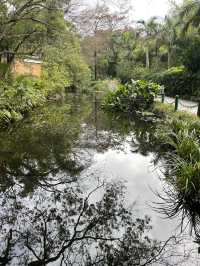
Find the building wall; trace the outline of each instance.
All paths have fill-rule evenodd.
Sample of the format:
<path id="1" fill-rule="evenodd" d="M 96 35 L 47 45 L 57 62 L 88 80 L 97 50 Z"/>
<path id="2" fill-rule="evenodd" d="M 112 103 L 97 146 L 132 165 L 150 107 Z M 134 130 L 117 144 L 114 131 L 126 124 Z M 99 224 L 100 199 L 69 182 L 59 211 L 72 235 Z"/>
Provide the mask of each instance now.
<path id="1" fill-rule="evenodd" d="M 37 77 L 41 77 L 42 69 L 42 64 L 40 63 L 28 62 L 22 61 L 24 60 L 20 60 L 16 59 L 11 68 L 11 72 L 15 75 L 31 75 Z"/>

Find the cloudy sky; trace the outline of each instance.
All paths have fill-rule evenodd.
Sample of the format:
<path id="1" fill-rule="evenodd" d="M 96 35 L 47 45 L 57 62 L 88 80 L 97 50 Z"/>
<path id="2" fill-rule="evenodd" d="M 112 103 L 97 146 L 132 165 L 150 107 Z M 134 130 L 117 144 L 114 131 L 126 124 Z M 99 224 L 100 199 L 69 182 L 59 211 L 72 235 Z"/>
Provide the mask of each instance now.
<path id="1" fill-rule="evenodd" d="M 169 0 L 127 0 L 127 2 L 133 6 L 133 8 L 132 15 L 134 20 L 143 19 L 147 19 L 153 16 L 164 17 L 167 13 L 170 8 Z M 95 4 L 96 1 L 99 1 L 97 0 L 83 0 L 86 2 L 91 5 Z M 174 0 L 174 2 L 179 3 L 183 2 L 181 1 L 183 0 Z M 117 0 L 114 1 L 117 2 Z"/>
<path id="2" fill-rule="evenodd" d="M 167 13 L 170 8 L 170 5 L 168 0 L 132 0 L 133 4 L 133 8 L 134 16 L 136 16 L 136 19 L 145 19 L 149 18 L 153 16 L 157 16 L 164 17 Z M 177 3 L 179 3 L 182 1 L 180 0 L 176 0 Z"/>

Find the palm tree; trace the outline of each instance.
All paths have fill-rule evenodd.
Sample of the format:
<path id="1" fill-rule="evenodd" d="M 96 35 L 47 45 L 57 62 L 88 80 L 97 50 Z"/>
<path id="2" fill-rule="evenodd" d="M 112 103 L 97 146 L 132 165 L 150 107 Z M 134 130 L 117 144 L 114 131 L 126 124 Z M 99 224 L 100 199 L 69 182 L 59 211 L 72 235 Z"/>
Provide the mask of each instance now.
<path id="1" fill-rule="evenodd" d="M 171 66 L 171 58 L 174 46 L 175 46 L 175 42 L 177 38 L 177 32 L 175 23 L 174 19 L 167 16 L 166 15 L 162 29 L 162 39 L 167 48 L 168 68 L 168 70 Z"/>
<path id="2" fill-rule="evenodd" d="M 184 3 L 180 9 L 179 13 L 180 21 L 183 25 L 183 31 L 184 33 L 188 31 L 189 27 L 191 26 L 200 30 L 200 1 L 198 0 L 185 0 Z"/>
<path id="3" fill-rule="evenodd" d="M 149 21 L 140 20 L 136 22 L 143 27 L 139 28 L 140 32 L 144 38 L 145 42 L 145 46 L 146 60 L 146 68 L 150 68 L 150 45 L 153 40 L 155 40 L 155 38 L 158 32 L 158 25 L 159 25 L 156 20 L 157 20 L 157 17 L 153 17 L 148 20 Z"/>

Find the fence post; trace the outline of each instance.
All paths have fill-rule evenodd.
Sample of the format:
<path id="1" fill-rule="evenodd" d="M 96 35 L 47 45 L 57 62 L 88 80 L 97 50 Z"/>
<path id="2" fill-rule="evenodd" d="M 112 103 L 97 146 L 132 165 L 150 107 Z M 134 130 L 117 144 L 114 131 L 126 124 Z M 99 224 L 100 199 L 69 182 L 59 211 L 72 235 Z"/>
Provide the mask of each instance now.
<path id="1" fill-rule="evenodd" d="M 166 94 L 162 93 L 161 96 L 162 103 L 164 103 L 165 95 Z"/>
<path id="2" fill-rule="evenodd" d="M 175 100 L 175 111 L 179 110 L 178 109 L 179 97 L 180 96 L 176 95 Z"/>
<path id="3" fill-rule="evenodd" d="M 200 102 L 199 100 L 198 107 L 197 116 L 200 117 Z"/>

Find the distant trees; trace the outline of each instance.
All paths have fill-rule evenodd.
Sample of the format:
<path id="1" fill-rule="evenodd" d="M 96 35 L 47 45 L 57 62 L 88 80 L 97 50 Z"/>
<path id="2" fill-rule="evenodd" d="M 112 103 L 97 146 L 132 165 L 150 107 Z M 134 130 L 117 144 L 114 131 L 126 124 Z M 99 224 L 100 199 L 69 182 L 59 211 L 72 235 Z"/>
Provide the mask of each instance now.
<path id="1" fill-rule="evenodd" d="M 176 23 L 174 19 L 169 17 L 170 16 L 166 16 L 162 27 L 161 29 L 162 33 L 161 33 L 164 44 L 167 48 L 167 64 L 168 70 L 171 66 L 172 60 L 172 54 L 175 47 L 175 44 L 177 40 L 177 34 Z"/>
<path id="2" fill-rule="evenodd" d="M 152 17 L 147 21 L 141 20 L 137 22 L 138 24 L 142 26 L 140 29 L 140 33 L 142 33 L 141 39 L 144 40 L 144 45 L 146 56 L 146 68 L 149 69 L 150 67 L 150 46 L 152 41 L 156 40 L 156 38 L 158 34 L 158 28 L 159 24 L 157 22 L 157 17 Z"/>
<path id="3" fill-rule="evenodd" d="M 189 71 L 197 73 L 199 69 L 198 62 L 198 44 L 200 25 L 200 8 L 199 1 L 195 0 L 191 0 L 179 5 L 172 5 L 171 10 L 164 19 L 160 19 L 153 17 L 146 21 L 140 20 L 135 23 L 130 22 L 122 11 L 120 15 L 111 13 L 109 9 L 109 5 L 105 6 L 98 6 L 92 10 L 93 14 L 87 11 L 83 12 L 85 20 L 83 24 L 91 30 L 82 30 L 83 38 L 82 47 L 86 57 L 90 65 L 93 70 L 95 79 L 107 77 L 115 77 L 119 78 L 124 82 L 131 78 L 135 79 L 149 77 L 149 74 L 176 66 L 184 65 Z"/>
<path id="4" fill-rule="evenodd" d="M 87 9 L 85 10 L 80 14 L 78 26 L 83 33 L 83 35 L 88 35 L 92 37 L 90 40 L 89 51 L 90 49 L 93 54 L 94 78 L 96 81 L 98 73 L 97 69 L 98 59 L 98 52 L 103 49 L 104 45 L 106 41 L 101 34 L 101 31 L 105 31 L 108 30 L 108 23 L 109 11 L 107 7 L 105 6 L 99 6 L 98 3 L 94 9 Z"/>
<path id="5" fill-rule="evenodd" d="M 83 10 L 80 15 L 76 23 L 77 26 L 84 39 L 83 44 L 84 50 L 89 57 L 90 57 L 89 61 L 92 63 L 92 67 L 94 71 L 94 79 L 97 80 L 99 73 L 98 66 L 99 58 L 106 54 L 112 47 L 112 43 L 111 41 L 113 33 L 125 27 L 127 18 L 123 12 L 116 12 L 112 13 L 109 8 L 105 3 L 102 5 L 97 4 L 94 8 L 88 9 Z"/>
<path id="6" fill-rule="evenodd" d="M 26 1 L 22 0 L 7 0 L 0 3 L 0 64 L 2 56 L 4 59 L 4 63 L 0 65 L 0 75 L 5 79 L 8 75 L 10 66 L 16 56 L 20 58 L 35 55 L 40 57 L 44 60 L 42 78 L 44 86 L 50 95 L 51 94 L 64 90 L 64 88 L 72 86 L 79 88 L 86 85 L 90 77 L 90 71 L 82 55 L 80 47 L 80 41 L 74 30 L 71 22 L 66 18 L 72 15 L 76 3 L 75 1 L 67 0 L 62 1 L 60 0 L 52 1 L 54 0 L 30 0 Z"/>

